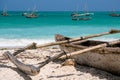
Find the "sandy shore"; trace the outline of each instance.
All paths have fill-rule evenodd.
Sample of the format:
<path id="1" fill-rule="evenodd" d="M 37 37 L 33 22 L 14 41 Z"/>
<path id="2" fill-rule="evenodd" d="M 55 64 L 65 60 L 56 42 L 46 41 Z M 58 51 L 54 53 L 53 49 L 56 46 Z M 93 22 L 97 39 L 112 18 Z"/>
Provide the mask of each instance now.
<path id="1" fill-rule="evenodd" d="M 15 65 L 8 60 L 4 59 L 1 58 L 3 58 L 2 54 L 6 51 L 10 51 L 12 53 L 15 51 L 13 50 L 0 50 L 0 80 L 120 80 L 120 77 L 118 76 L 113 75 L 104 71 L 99 70 L 94 68 L 89 67 L 80 65 L 76 65 L 76 67 L 72 66 L 62 66 L 62 61 L 51 62 L 42 68 L 41 69 L 39 74 L 35 76 L 30 76 L 25 74 L 18 69 L 17 69 Z M 60 49 L 55 47 L 51 47 L 53 48 L 47 48 L 32 50 L 28 50 L 24 52 L 23 52 L 16 56 L 19 60 L 26 64 L 32 64 L 36 66 L 37 66 L 37 63 L 39 63 L 47 59 L 49 55 L 50 56 L 54 56 L 54 55 L 59 53 L 60 51 Z"/>

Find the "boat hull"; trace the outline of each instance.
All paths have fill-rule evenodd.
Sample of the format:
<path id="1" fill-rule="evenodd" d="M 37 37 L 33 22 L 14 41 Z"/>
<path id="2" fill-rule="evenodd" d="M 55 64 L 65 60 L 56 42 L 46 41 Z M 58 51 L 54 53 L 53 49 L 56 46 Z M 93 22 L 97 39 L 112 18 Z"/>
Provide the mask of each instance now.
<path id="1" fill-rule="evenodd" d="M 73 56 L 70 57 L 74 59 L 75 59 L 75 60 L 78 64 L 85 65 L 97 68 L 103 70 L 107 71 L 114 74 L 120 75 L 120 44 L 119 44 L 112 46 L 99 49 L 95 50 L 80 54 Z M 91 42 L 91 45 L 94 46 L 101 43 L 105 43 L 106 42 L 98 41 L 94 41 L 90 40 L 92 41 L 87 41 L 79 44 L 74 44 L 79 46 L 79 48 L 72 47 L 67 45 L 68 44 L 72 44 L 70 43 L 60 45 L 61 50 L 65 51 L 68 55 L 69 54 L 75 51 L 82 50 L 86 48 L 90 47 L 90 45 L 87 45 Z M 57 36 L 56 37 L 56 41 L 59 41 L 66 40 L 66 37 L 60 36 L 61 35 Z M 74 43 L 73 41 L 72 45 Z"/>
<path id="2" fill-rule="evenodd" d="M 114 14 L 109 14 L 110 16 L 115 17 L 120 17 L 120 14 L 116 14 L 112 13 Z"/>

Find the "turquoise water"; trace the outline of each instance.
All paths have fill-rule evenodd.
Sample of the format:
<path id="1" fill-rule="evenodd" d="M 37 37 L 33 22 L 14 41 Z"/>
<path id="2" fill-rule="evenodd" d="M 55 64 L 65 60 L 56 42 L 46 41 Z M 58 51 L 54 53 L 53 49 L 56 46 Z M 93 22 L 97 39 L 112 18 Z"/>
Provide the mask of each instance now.
<path id="1" fill-rule="evenodd" d="M 54 41 L 54 35 L 56 34 L 60 34 L 71 37 L 76 37 L 85 36 L 87 35 L 100 33 L 109 31 L 111 29 L 120 29 L 120 17 L 112 17 L 108 15 L 110 13 L 108 12 L 94 12 L 94 16 L 92 16 L 92 19 L 88 21 L 73 21 L 71 18 L 71 12 L 38 12 L 39 15 L 41 15 L 37 18 L 30 19 L 25 17 L 21 15 L 24 12 L 7 12 L 11 15 L 10 16 L 4 17 L 5 16 L 0 16 L 0 46 L 22 46 L 28 44 L 32 42 L 36 42 L 39 44 L 45 43 L 48 42 Z M 120 39 L 120 34 L 114 34 L 116 35 L 102 36 L 104 37 L 94 38 L 96 39 L 103 40 L 107 40 Z"/>

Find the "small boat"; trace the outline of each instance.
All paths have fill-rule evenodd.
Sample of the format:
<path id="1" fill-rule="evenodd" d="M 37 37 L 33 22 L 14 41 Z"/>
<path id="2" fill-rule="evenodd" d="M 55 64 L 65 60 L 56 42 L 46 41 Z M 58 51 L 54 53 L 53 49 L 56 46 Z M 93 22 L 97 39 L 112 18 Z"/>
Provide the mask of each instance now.
<path id="1" fill-rule="evenodd" d="M 93 16 L 95 14 L 90 12 L 89 13 L 87 6 L 87 2 L 84 7 L 84 11 L 83 15 L 88 16 Z"/>
<path id="2" fill-rule="evenodd" d="M 81 20 L 85 21 L 90 20 L 91 20 L 93 15 L 95 14 L 93 13 L 89 13 L 86 9 L 83 13 L 79 13 L 75 12 L 71 14 L 72 18 L 72 20 L 78 21 Z"/>
<path id="3" fill-rule="evenodd" d="M 91 20 L 93 18 L 91 17 L 74 17 L 71 19 L 76 21 L 81 20 L 85 20 L 83 21 Z"/>
<path id="4" fill-rule="evenodd" d="M 69 57 L 76 60 L 75 61 L 79 64 L 84 65 L 86 65 L 92 67 L 93 67 L 103 70 L 107 71 L 114 74 L 120 75 L 120 43 L 116 44 L 111 46 L 109 46 L 102 48 L 90 51 L 85 53 L 72 56 Z M 107 43 L 109 42 L 102 41 L 90 40 L 86 40 L 81 43 L 78 42 L 80 41 L 70 42 L 69 44 L 69 39 L 70 39 L 72 38 L 61 36 L 63 35 L 56 35 L 55 37 L 57 42 L 58 41 L 68 40 L 68 43 L 59 45 L 62 51 L 63 51 L 67 54 L 71 54 L 69 53 L 77 51 L 92 47 L 93 46 L 95 46 L 103 43 Z"/>
<path id="5" fill-rule="evenodd" d="M 115 13 L 111 13 L 110 15 L 109 13 L 110 16 L 115 17 L 120 17 L 120 14 Z"/>
<path id="6" fill-rule="evenodd" d="M 8 16 L 8 13 L 6 12 L 1 13 L 2 16 Z"/>
<path id="7" fill-rule="evenodd" d="M 73 17 L 77 17 L 81 15 L 79 13 L 75 13 L 75 12 L 70 15 Z"/>
<path id="8" fill-rule="evenodd" d="M 120 13 L 118 13 L 113 10 L 112 10 L 110 14 L 109 15 L 109 16 L 116 17 L 120 17 Z"/>
<path id="9" fill-rule="evenodd" d="M 30 13 L 24 13 L 23 15 L 27 18 L 36 18 L 40 16 L 35 12 L 36 10 L 36 6 L 34 6 L 33 11 Z"/>
<path id="10" fill-rule="evenodd" d="M 6 6 L 1 14 L 3 16 L 8 16 L 10 14 L 7 13 L 7 9 Z"/>
<path id="11" fill-rule="evenodd" d="M 26 18 L 37 18 L 39 16 L 37 14 L 33 13 L 24 15 Z"/>

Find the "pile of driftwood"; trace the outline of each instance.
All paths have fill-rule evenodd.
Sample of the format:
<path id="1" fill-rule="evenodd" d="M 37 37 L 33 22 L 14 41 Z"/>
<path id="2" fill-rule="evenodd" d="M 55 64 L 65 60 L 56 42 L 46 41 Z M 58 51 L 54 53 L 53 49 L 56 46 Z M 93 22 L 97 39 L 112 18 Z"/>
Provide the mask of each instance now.
<path id="1" fill-rule="evenodd" d="M 120 30 L 110 30 L 109 32 L 101 33 L 103 34 L 98 34 L 87 36 L 77 38 L 73 38 L 65 37 L 60 35 L 56 35 L 55 38 L 56 38 L 56 42 L 49 43 L 42 45 L 38 45 L 37 47 L 36 43 L 32 43 L 32 44 L 27 46 L 23 48 L 18 50 L 12 54 L 9 52 L 8 51 L 3 54 L 3 56 L 4 56 L 10 60 L 10 61 L 16 65 L 18 69 L 19 69 L 25 73 L 32 76 L 37 75 L 40 71 L 41 68 L 50 62 L 57 59 L 64 59 L 69 58 L 76 59 L 74 60 L 78 62 L 77 63 L 83 64 L 95 67 L 108 71 L 115 73 L 119 75 L 120 75 L 120 57 L 118 53 L 120 53 L 120 40 L 117 40 L 109 42 L 101 42 L 97 41 L 95 42 L 87 40 L 87 39 L 95 37 L 97 37 L 110 34 L 120 33 Z M 50 46 L 54 46 L 52 45 L 60 45 L 61 51 L 62 52 L 58 54 L 53 57 L 52 57 L 48 59 L 37 67 L 36 67 L 32 65 L 27 65 L 19 61 L 15 56 L 20 53 L 28 49 L 34 49 L 46 47 Z M 108 61 L 108 58 L 112 58 L 110 59 Z M 113 48 L 117 48 L 118 49 L 113 49 Z M 107 49 L 107 53 L 106 51 Z M 111 49 L 108 49 L 109 48 Z M 82 54 L 83 53 L 85 54 Z M 103 53 L 105 54 L 102 54 Z M 114 59 L 115 58 L 117 59 Z M 109 61 L 110 60 L 112 61 Z"/>

